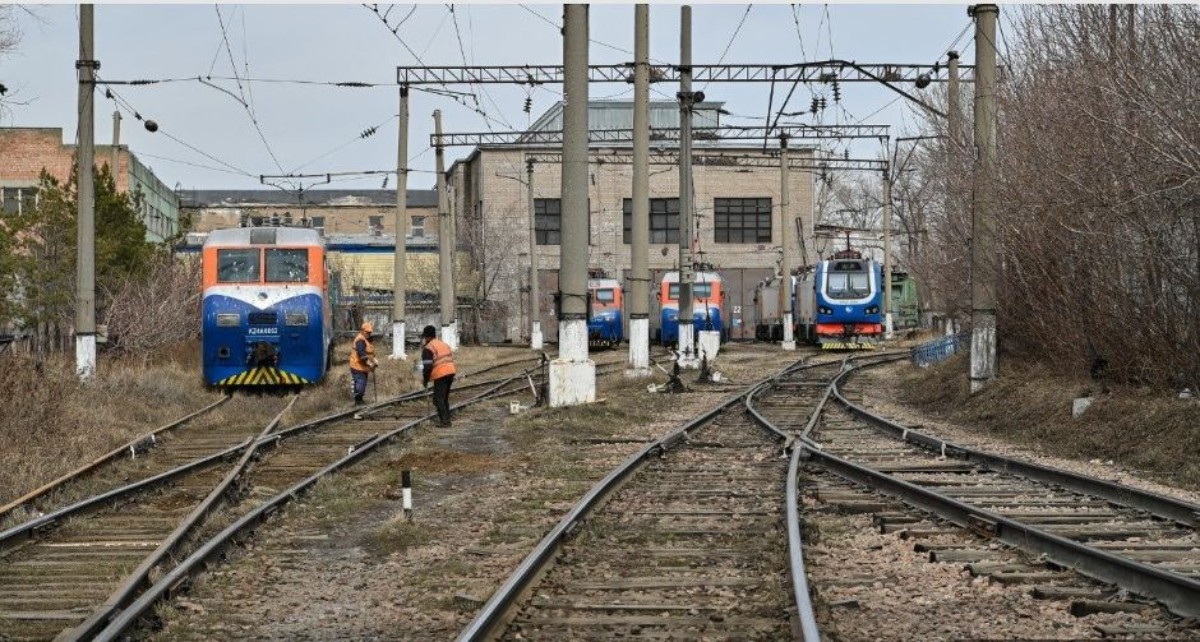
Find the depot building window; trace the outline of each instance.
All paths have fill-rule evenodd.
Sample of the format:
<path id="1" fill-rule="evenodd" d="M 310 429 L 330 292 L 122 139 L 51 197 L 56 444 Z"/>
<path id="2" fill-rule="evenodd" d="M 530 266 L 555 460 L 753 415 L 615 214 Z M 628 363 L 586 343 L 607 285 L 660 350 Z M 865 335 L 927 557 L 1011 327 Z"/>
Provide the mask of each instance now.
<path id="1" fill-rule="evenodd" d="M 679 198 L 651 198 L 650 205 L 649 227 L 650 225 L 649 242 L 656 243 L 677 244 L 679 240 Z M 632 199 L 623 199 L 623 239 L 625 244 L 631 244 L 632 218 Z"/>
<path id="2" fill-rule="evenodd" d="M 535 223 L 536 245 L 561 245 L 562 217 L 562 206 L 560 198 L 536 198 L 534 202 Z M 590 198 L 588 204 L 588 244 L 591 245 L 590 212 Z"/>
<path id="3" fill-rule="evenodd" d="M 769 243 L 772 239 L 772 203 L 770 198 L 715 198 L 714 203 L 714 240 L 718 243 Z"/>

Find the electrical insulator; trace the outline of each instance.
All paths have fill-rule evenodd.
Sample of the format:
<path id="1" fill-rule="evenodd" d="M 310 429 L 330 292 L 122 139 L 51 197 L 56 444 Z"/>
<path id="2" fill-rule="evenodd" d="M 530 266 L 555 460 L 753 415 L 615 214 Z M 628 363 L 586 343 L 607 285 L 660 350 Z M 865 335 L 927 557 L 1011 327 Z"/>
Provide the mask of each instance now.
<path id="1" fill-rule="evenodd" d="M 823 96 L 819 98 L 819 106 L 822 111 L 826 109 L 827 101 L 826 103 L 826 98 Z"/>
<path id="2" fill-rule="evenodd" d="M 850 157 L 850 153 L 848 149 L 848 147 L 844 152 L 844 159 L 848 161 Z"/>
<path id="3" fill-rule="evenodd" d="M 367 129 L 360 133 L 360 138 L 364 139 L 369 137 L 373 135 L 377 131 L 377 127 L 374 126 Z"/>
<path id="4" fill-rule="evenodd" d="M 818 110 L 820 105 L 818 98 L 814 96 L 812 99 L 811 112 L 815 114 Z"/>
<path id="5" fill-rule="evenodd" d="M 833 97 L 835 102 L 840 102 L 840 88 L 839 84 L 835 81 L 832 86 Z"/>
<path id="6" fill-rule="evenodd" d="M 389 176 L 385 175 L 382 184 L 381 189 L 386 189 L 387 187 Z"/>
<path id="7" fill-rule="evenodd" d="M 523 109 L 524 113 L 528 114 L 531 113 L 532 101 L 531 97 L 526 97 L 524 101 L 524 105 Z"/>

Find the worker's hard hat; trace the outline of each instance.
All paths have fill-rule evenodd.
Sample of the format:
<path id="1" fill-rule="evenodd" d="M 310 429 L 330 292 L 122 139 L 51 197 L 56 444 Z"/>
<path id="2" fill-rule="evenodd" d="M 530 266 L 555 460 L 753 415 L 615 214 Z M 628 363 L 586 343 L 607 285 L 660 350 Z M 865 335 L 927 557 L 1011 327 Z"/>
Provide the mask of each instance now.
<path id="1" fill-rule="evenodd" d="M 361 331 L 368 334 L 373 332 L 373 325 L 369 322 L 364 322 L 361 327 Z"/>

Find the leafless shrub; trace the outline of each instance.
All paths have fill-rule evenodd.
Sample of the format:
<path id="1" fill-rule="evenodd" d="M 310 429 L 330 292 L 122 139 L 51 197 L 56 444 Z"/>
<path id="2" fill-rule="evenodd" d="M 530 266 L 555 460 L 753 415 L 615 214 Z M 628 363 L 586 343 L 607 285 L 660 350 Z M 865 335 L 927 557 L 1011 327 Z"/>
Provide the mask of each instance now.
<path id="1" fill-rule="evenodd" d="M 1009 74 L 999 89 L 999 178 L 987 187 L 995 195 L 1002 266 L 997 309 L 1005 349 L 1040 355 L 1069 366 L 1104 366 L 1114 378 L 1195 388 L 1200 375 L 1200 211 L 1200 84 L 1193 71 L 1200 62 L 1200 9 L 1193 5 L 1050 5 L 1018 8 L 1006 60 Z M 933 289 L 952 308 L 969 306 L 967 269 L 969 253 L 971 178 L 971 146 L 950 141 L 927 151 L 918 159 L 919 181 L 942 187 L 943 202 L 928 213 L 929 244 L 922 253 Z M 944 122 L 930 120 L 932 129 L 945 132 Z"/>
<path id="2" fill-rule="evenodd" d="M 186 256 L 174 257 L 165 254 L 154 259 L 145 276 L 127 278 L 121 281 L 117 289 L 107 297 L 110 302 L 105 311 L 105 321 L 108 325 L 109 349 L 128 354 L 151 357 L 158 348 L 196 338 L 200 325 L 200 302 L 201 264 L 197 257 Z"/>

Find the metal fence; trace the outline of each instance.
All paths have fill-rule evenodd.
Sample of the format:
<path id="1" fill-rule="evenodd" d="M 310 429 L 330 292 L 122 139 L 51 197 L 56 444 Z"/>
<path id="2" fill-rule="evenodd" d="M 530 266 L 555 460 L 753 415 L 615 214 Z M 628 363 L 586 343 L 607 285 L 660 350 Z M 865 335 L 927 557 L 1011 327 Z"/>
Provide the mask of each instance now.
<path id="1" fill-rule="evenodd" d="M 948 359 L 955 354 L 969 345 L 970 332 L 961 332 L 930 341 L 911 349 L 911 358 L 914 364 L 922 367 Z"/>

